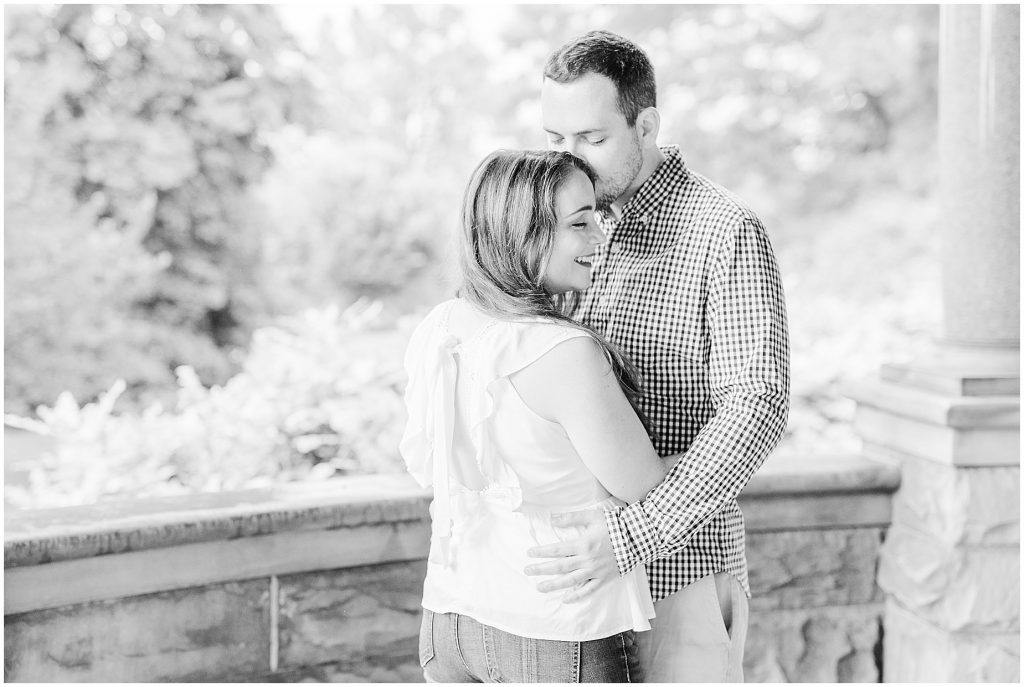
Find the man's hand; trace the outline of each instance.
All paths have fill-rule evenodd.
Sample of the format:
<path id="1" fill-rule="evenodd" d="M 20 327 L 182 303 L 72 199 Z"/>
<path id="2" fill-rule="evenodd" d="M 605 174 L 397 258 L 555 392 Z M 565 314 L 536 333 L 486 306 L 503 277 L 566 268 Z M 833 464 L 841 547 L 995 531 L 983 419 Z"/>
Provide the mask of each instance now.
<path id="1" fill-rule="evenodd" d="M 582 526 L 584 530 L 579 538 L 564 542 L 535 547 L 526 552 L 530 558 L 551 558 L 558 559 L 529 565 L 525 569 L 526 575 L 559 575 L 554 578 L 540 582 L 536 587 L 542 592 L 572 589 L 561 599 L 566 603 L 575 602 L 595 591 L 607 580 L 617 578 L 619 574 L 603 512 L 599 510 L 585 510 L 552 515 L 552 523 L 558 527 Z"/>

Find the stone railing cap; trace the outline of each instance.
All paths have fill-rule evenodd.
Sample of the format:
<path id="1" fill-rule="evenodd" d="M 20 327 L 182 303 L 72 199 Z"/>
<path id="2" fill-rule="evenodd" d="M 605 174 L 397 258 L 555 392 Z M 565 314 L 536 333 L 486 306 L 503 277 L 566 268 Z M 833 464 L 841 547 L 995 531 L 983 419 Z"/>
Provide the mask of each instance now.
<path id="1" fill-rule="evenodd" d="M 760 470 L 755 474 L 742 493 L 746 496 L 761 496 L 812 493 L 850 493 L 880 491 L 893 492 L 898 488 L 900 481 L 900 471 L 896 465 L 852 454 L 808 456 L 796 456 L 779 454 L 770 456 Z"/>
<path id="2" fill-rule="evenodd" d="M 302 530 L 336 529 L 371 524 L 397 523 L 426 518 L 431 491 L 420 487 L 405 473 L 348 477 L 317 484 L 304 483 L 286 484 L 265 489 L 99 503 L 94 505 L 21 511 L 9 510 L 5 513 L 4 552 L 5 568 L 210 541 Z M 900 481 L 896 467 L 858 456 L 787 457 L 773 455 L 745 488 L 743 497 L 761 498 L 786 495 L 894 491 Z"/>
<path id="3" fill-rule="evenodd" d="M 4 550 L 5 568 L 115 553 L 307 529 L 329 529 L 415 520 L 426 517 L 431 494 L 404 474 L 352 476 L 317 484 L 305 483 L 281 484 L 273 488 L 108 502 L 82 506 L 5 512 Z"/>

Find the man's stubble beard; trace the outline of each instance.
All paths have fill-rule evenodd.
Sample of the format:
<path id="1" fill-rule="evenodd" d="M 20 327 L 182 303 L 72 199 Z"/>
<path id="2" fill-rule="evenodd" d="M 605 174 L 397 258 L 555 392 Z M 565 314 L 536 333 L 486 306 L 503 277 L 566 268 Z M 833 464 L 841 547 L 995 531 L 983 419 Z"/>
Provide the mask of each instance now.
<path id="1" fill-rule="evenodd" d="M 598 190 L 596 199 L 597 209 L 603 212 L 608 212 L 612 203 L 631 186 L 642 168 L 643 158 L 638 138 L 634 135 L 632 153 L 623 168 L 621 174 L 615 173 L 607 180 L 598 178 L 604 188 Z"/>

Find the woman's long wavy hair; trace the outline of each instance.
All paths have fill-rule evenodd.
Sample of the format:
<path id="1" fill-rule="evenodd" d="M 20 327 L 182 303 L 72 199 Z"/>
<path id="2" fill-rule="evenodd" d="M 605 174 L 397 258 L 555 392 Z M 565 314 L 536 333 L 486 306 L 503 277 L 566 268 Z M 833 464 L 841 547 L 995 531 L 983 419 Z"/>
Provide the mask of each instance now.
<path id="1" fill-rule="evenodd" d="M 653 436 L 653 427 L 637 404 L 642 392 L 642 380 L 637 369 L 618 349 L 593 329 L 571 318 L 579 301 L 579 292 L 552 295 L 543 287 L 542 280 L 554 242 L 557 223 L 556 196 L 563 183 L 577 170 L 584 173 L 594 184 L 597 176 L 585 161 L 566 152 L 498 150 L 487 156 L 476 168 L 466 189 L 457 237 L 457 249 L 461 278 L 458 294 L 487 313 L 499 318 L 541 317 L 558 321 L 585 331 L 599 343 L 606 353 L 618 383 L 648 432 Z"/>

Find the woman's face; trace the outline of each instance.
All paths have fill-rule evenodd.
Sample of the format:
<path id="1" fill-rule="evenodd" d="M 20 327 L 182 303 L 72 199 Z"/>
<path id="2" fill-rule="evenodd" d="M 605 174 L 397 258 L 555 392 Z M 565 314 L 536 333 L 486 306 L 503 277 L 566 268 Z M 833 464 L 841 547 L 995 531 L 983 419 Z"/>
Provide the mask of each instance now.
<path id="1" fill-rule="evenodd" d="M 591 268 L 595 246 L 604 242 L 605 238 L 595 219 L 595 189 L 587 175 L 579 170 L 574 170 L 557 190 L 555 202 L 556 216 L 555 239 L 541 281 L 545 289 L 553 295 L 571 291 L 583 290 L 591 286 Z"/>

